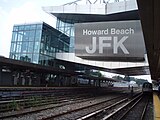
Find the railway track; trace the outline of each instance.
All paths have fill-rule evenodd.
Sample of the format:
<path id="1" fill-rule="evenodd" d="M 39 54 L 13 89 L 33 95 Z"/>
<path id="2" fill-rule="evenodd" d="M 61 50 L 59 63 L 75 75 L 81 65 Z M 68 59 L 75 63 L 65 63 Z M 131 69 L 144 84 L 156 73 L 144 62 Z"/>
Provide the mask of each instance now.
<path id="1" fill-rule="evenodd" d="M 23 109 L 31 107 L 35 107 L 45 105 L 54 104 L 67 101 L 67 99 L 73 99 L 77 97 L 85 96 L 88 97 L 93 96 L 94 92 L 95 93 L 95 89 L 84 89 L 83 87 L 83 90 L 79 88 L 74 90 L 67 88 L 69 89 L 63 90 L 65 89 L 60 89 L 45 91 L 21 91 L 21 93 L 18 93 L 19 95 L 15 97 L 12 97 L 15 95 L 10 95 L 10 98 L 9 96 L 5 98 L 1 99 L 0 104 L 0 113 L 3 112 L 17 110 L 17 107 L 19 111 L 19 109 Z M 97 96 L 98 94 L 98 93 L 96 94 Z M 14 92 L 13 94 L 15 94 Z"/>
<path id="2" fill-rule="evenodd" d="M 37 110 L 32 110 L 25 112 L 21 113 L 23 112 L 21 112 L 17 114 L 13 114 L 2 116 L 0 118 L 1 119 L 11 118 L 27 120 L 29 119 L 33 119 L 32 115 L 33 116 L 39 116 L 35 118 L 38 119 L 51 119 L 53 116 L 58 115 L 57 117 L 61 115 L 66 113 L 66 111 L 69 112 L 69 110 L 66 110 L 65 112 L 65 108 L 68 109 L 69 107 L 69 106 L 73 105 L 71 106 L 76 106 L 76 104 L 82 104 L 82 106 L 84 106 L 83 103 L 93 104 L 89 102 L 92 101 L 90 102 L 94 102 L 92 103 L 95 104 L 94 101 L 98 98 L 93 97 L 95 98 L 81 99 L 70 102 L 63 104 L 58 104 L 58 105 L 46 108 L 36 109 Z M 108 96 L 103 96 L 101 99 L 103 98 L 104 99 L 100 101 L 104 101 L 102 103 L 105 103 L 106 101 L 106 97 Z M 51 111 L 52 115 L 48 117 L 48 113 L 50 113 L 47 111 Z M 107 102 L 108 100 L 108 103 L 111 99 L 108 98 Z M 118 98 L 116 97 L 113 98 L 113 95 L 112 98 L 113 99 L 114 99 Z M 43 114 L 42 117 L 38 117 L 41 116 L 41 113 Z M 86 109 L 88 107 L 87 105 Z M 100 104 L 100 103 L 96 103 L 99 104 Z M 91 105 L 94 106 L 96 105 Z M 55 112 L 57 111 L 58 113 Z M 54 110 L 54 114 L 53 112 Z M 62 113 L 59 113 L 60 112 Z"/>
<path id="3" fill-rule="evenodd" d="M 98 90 L 93 90 L 95 89 L 88 91 L 87 88 L 85 93 L 83 89 L 82 92 L 77 92 L 73 91 L 69 92 L 67 91 L 61 94 L 58 99 L 58 93 L 57 96 L 52 95 L 48 97 L 46 101 L 42 99 L 42 102 L 43 100 L 41 107 L 40 105 L 30 106 L 31 108 L 24 107 L 25 109 L 21 111 L 13 111 L 4 113 L 0 113 L 0 119 L 7 119 L 8 117 L 8 120 L 11 118 L 19 119 L 23 120 L 36 119 L 40 120 L 40 119 L 44 120 L 51 119 L 58 119 L 62 120 L 62 119 L 66 120 L 66 118 L 74 120 L 93 112 L 99 110 L 103 108 L 103 109 L 107 106 L 112 105 L 117 103 L 117 105 L 127 101 L 129 100 L 127 98 L 128 94 L 122 91 L 123 92 L 109 92 L 107 93 L 106 91 L 102 90 L 99 92 L 96 91 Z M 29 101 L 26 99 L 18 99 L 17 102 L 22 102 L 22 106 L 24 101 Z M 50 99 L 54 99 L 54 103 L 53 101 L 50 101 Z M 4 103 L 10 102 L 8 101 L 4 101 Z M 0 101 L 0 103 L 3 103 L 3 101 Z M 99 102 L 96 101 L 99 100 Z M 111 97 L 110 99 L 108 98 Z M 83 95 L 82 93 L 83 91 Z"/>
<path id="4" fill-rule="evenodd" d="M 34 107 L 46 105 L 59 103 L 67 101 L 67 99 L 70 99 L 76 97 L 87 96 L 85 97 L 96 96 L 94 97 L 106 94 L 109 91 L 102 91 L 98 92 L 94 90 L 96 89 L 84 89 L 83 87 L 83 90 L 79 89 L 74 90 L 74 91 L 70 89 L 62 90 L 64 89 L 60 90 L 43 91 L 23 91 L 23 98 L 21 95 L 17 98 L 8 98 L 5 100 L 1 100 L 0 103 L 0 114 L 1 112 L 14 111 L 19 110 L 31 107 Z"/>
<path id="5" fill-rule="evenodd" d="M 109 93 L 103 90 L 97 91 L 99 90 L 94 89 L 88 90 L 89 89 L 84 89 L 80 91 L 72 91 L 68 92 L 66 89 L 66 91 L 59 94 L 58 93 L 50 96 L 45 97 L 43 96 L 38 96 L 38 98 L 36 98 L 41 100 L 39 102 L 37 99 L 36 103 L 34 100 L 34 105 L 32 104 L 33 100 L 27 98 L 27 97 L 20 99 L 12 100 L 0 101 L 0 108 L 6 108 L 4 109 L 0 109 L 0 119 L 2 119 L 14 117 L 23 116 L 27 114 L 37 113 L 43 111 L 50 109 L 52 109 L 58 107 L 75 103 L 79 103 L 81 102 L 88 101 L 96 99 L 96 98 L 101 96 L 103 97 L 109 94 L 113 94 L 110 92 Z M 9 106 L 6 105 L 14 102 L 13 101 L 18 103 L 21 108 L 17 110 L 15 109 L 5 109 Z M 113 93 L 116 94 L 118 93 Z M 9 112 L 6 112 L 7 111 Z"/>
<path id="6" fill-rule="evenodd" d="M 76 120 L 98 120 L 102 119 L 102 116 L 108 115 L 115 111 L 116 110 L 120 107 L 124 105 L 125 104 L 131 100 L 127 98 L 125 98 L 121 100 L 107 106 L 106 106 L 103 108 L 93 112 L 79 118 Z M 137 96 L 140 94 L 137 94 L 133 96 Z"/>
<path id="7" fill-rule="evenodd" d="M 25 99 L 11 100 L 4 101 L 0 101 L 0 113 L 14 110 L 18 109 L 18 107 L 21 107 L 21 109 L 29 108 L 30 107 L 34 107 L 47 105 L 52 104 L 59 104 L 63 102 L 67 102 L 69 99 L 71 102 L 72 98 L 73 100 L 80 99 L 87 97 L 88 97 L 88 98 L 92 96 L 93 95 L 85 94 L 77 94 L 79 95 L 69 94 L 71 95 L 67 95 L 63 96 L 65 95 L 56 96 L 52 96 L 38 97 L 32 97 L 29 99 L 30 98 Z"/>
<path id="8" fill-rule="evenodd" d="M 151 116 L 150 115 L 148 119 L 146 116 L 146 112 L 148 115 L 147 109 L 148 111 L 148 106 L 151 99 L 150 99 L 148 95 L 140 94 L 140 95 L 136 97 L 132 100 L 123 105 L 124 106 L 119 107 L 119 108 L 108 115 L 105 115 L 99 119 L 104 120 L 151 120 L 154 118 Z"/>
<path id="9" fill-rule="evenodd" d="M 67 111 L 63 112 L 59 114 L 56 114 L 46 118 L 42 118 L 42 120 L 53 120 L 51 119 L 58 120 L 64 120 L 68 119 L 73 120 L 78 119 L 80 116 L 85 115 L 92 112 L 96 110 L 99 110 L 101 108 L 105 108 L 103 107 L 108 106 L 116 102 L 121 102 L 128 101 L 128 99 L 126 98 L 126 94 L 125 96 L 121 96 L 112 98 L 104 101 L 89 105 L 82 107 L 84 106 L 77 108 Z"/>
<path id="10" fill-rule="evenodd" d="M 32 109 L 34 108 L 28 109 L 26 109 L 21 112 L 22 111 L 16 111 L 18 112 L 15 111 L 14 113 L 10 112 L 5 114 L 1 113 L 0 118 L 0 119 L 4 119 L 8 118 L 17 117 L 15 118 L 30 114 L 32 114 L 47 110 L 52 109 L 58 107 L 65 106 L 63 105 L 68 105 L 74 103 L 82 102 L 93 99 L 95 98 L 90 98 L 86 99 L 78 97 L 78 98 L 73 99 L 73 98 L 61 101 L 58 102 L 53 104 L 52 102 L 48 107 L 42 107 L 44 106 L 36 108 Z"/>

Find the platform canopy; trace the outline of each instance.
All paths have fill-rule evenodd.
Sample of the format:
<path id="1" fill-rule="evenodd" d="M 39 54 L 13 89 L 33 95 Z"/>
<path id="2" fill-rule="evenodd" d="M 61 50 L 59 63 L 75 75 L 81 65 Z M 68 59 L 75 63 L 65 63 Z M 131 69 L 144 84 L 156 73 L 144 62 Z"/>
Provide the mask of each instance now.
<path id="1" fill-rule="evenodd" d="M 10 59 L 8 58 L 0 57 L 0 67 L 5 69 L 10 69 L 15 70 L 19 69 L 20 70 L 29 70 L 34 71 L 41 72 L 45 73 L 44 72 L 48 73 L 47 72 L 51 73 L 53 72 L 59 74 L 64 74 L 69 75 L 67 74 L 74 75 L 78 75 L 81 73 L 69 70 L 64 70 L 52 67 L 39 65 L 37 64 L 30 63 L 22 61 Z M 136 67 L 124 68 L 111 69 L 100 67 L 88 65 L 77 63 L 66 61 L 61 60 L 57 60 L 55 61 L 70 65 L 74 66 L 73 65 L 77 66 L 77 65 L 86 67 L 90 69 L 100 70 L 101 71 L 105 71 L 107 72 L 119 74 L 131 76 L 140 75 L 147 75 L 151 74 L 149 72 L 149 67 L 147 66 Z"/>
<path id="2" fill-rule="evenodd" d="M 145 75 L 150 75 L 149 66 L 144 66 L 134 67 L 118 68 L 111 69 L 109 68 L 100 67 L 89 65 L 78 63 L 73 62 L 69 61 L 62 60 L 56 59 L 56 63 L 70 66 L 76 66 L 71 69 L 75 68 L 75 71 L 83 71 L 84 69 L 84 68 L 97 70 L 111 73 L 119 74 L 128 76 L 132 76 Z M 80 67 L 77 67 L 78 66 Z"/>
<path id="3" fill-rule="evenodd" d="M 150 73 L 149 66 L 141 66 L 139 67 L 135 67 L 121 68 L 113 69 L 112 72 L 114 72 L 118 74 L 126 75 L 131 76 L 144 75 L 150 75 Z"/>

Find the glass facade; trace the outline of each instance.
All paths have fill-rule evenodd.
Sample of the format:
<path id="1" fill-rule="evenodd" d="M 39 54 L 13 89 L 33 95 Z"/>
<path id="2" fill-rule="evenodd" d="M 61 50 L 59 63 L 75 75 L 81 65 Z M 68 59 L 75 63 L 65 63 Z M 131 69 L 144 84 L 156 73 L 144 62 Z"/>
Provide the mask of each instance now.
<path id="1" fill-rule="evenodd" d="M 54 59 L 57 51 L 58 52 L 69 52 L 69 37 L 60 32 L 56 30 L 50 26 L 43 22 L 42 23 L 30 24 L 19 25 L 15 25 L 13 28 L 12 38 L 10 52 L 10 58 L 14 59 L 43 65 L 52 66 L 54 65 Z"/>
<path id="2" fill-rule="evenodd" d="M 56 28 L 58 30 L 70 37 L 70 44 L 69 48 L 70 46 L 69 51 L 70 53 L 74 53 L 74 25 L 71 21 L 71 23 L 64 22 L 59 19 L 57 19 Z"/>

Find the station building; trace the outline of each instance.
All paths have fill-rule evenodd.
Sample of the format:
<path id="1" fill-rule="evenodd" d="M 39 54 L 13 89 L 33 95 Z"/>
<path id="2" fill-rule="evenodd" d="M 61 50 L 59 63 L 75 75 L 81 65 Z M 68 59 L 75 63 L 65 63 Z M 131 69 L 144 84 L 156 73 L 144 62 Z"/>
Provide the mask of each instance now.
<path id="1" fill-rule="evenodd" d="M 55 52 L 69 52 L 69 37 L 45 23 L 43 22 L 41 23 L 36 23 L 28 24 L 16 25 L 13 27 L 13 31 L 11 43 L 10 54 L 9 58 L 19 60 L 47 66 L 54 66 L 54 60 L 56 56 Z"/>
<path id="2" fill-rule="evenodd" d="M 82 4 L 83 0 L 78 0 L 76 1 L 59 6 L 55 6 L 43 7 L 43 10 L 52 16 L 56 17 L 57 20 L 56 25 L 56 29 L 50 26 L 43 22 L 41 23 L 35 23 L 16 25 L 13 28 L 13 32 L 10 51 L 10 58 L 14 59 L 28 62 L 47 66 L 51 66 L 55 68 L 64 69 L 70 71 L 80 72 L 87 73 L 96 70 L 100 71 L 109 72 L 109 69 L 148 66 L 147 56 L 146 54 L 144 42 L 136 0 L 130 0 L 110 3 L 108 2 L 99 0 L 94 2 L 87 0 Z M 110 49 L 107 48 L 101 49 L 102 46 L 99 45 L 99 52 L 104 51 L 108 51 L 103 54 L 98 54 L 95 51 L 95 54 L 87 54 L 82 50 L 83 46 L 88 45 L 88 50 L 92 51 L 91 50 L 92 46 L 91 45 L 95 39 L 99 39 L 106 45 L 110 47 Z M 130 42 L 124 42 L 129 37 L 125 37 L 127 32 L 121 32 L 125 30 L 132 34 L 136 33 L 135 36 L 131 36 Z M 85 37 L 79 33 L 84 30 L 88 30 L 89 37 Z M 109 31 L 114 28 L 120 32 L 116 32 L 116 36 L 112 36 Z M 134 51 L 133 54 L 128 54 L 130 50 L 125 46 L 128 46 Z M 92 31 L 96 31 L 94 30 L 100 31 L 95 35 L 90 35 Z M 44 79 L 49 79 L 55 75 L 48 75 Z M 106 39 L 110 41 L 114 43 L 110 43 L 105 44 Z M 89 41 L 89 43 L 85 43 L 83 40 Z M 111 55 L 111 49 L 115 51 Z M 19 76 L 16 72 L 15 76 Z M 93 41 L 89 40 L 91 37 Z M 100 36 L 105 34 L 106 36 Z M 107 35 L 110 36 L 106 38 Z M 116 54 L 119 52 L 121 54 Z M 94 57 L 98 55 L 101 56 Z M 148 71 L 145 72 L 148 74 Z M 117 35 L 120 34 L 120 36 Z"/>

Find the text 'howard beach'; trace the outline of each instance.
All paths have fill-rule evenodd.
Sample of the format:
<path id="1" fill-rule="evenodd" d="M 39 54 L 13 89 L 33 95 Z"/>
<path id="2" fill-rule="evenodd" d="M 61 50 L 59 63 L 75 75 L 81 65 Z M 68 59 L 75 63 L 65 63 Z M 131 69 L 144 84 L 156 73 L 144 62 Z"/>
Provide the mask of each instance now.
<path id="1" fill-rule="evenodd" d="M 134 34 L 135 33 L 133 28 L 121 29 L 111 28 L 111 29 L 97 30 L 93 30 L 83 29 L 82 31 L 82 35 L 90 35 L 88 36 L 93 35 L 106 35 L 110 34 L 113 35 L 118 34 L 116 35 L 122 34 L 120 35 L 126 34 L 126 35 L 130 34 Z"/>

